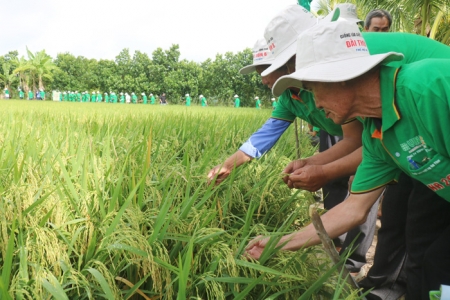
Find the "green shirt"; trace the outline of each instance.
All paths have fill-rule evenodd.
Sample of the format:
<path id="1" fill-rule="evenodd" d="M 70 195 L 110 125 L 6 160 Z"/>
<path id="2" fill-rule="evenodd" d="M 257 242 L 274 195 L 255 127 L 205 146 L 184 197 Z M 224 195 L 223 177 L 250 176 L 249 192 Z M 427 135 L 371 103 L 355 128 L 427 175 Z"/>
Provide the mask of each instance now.
<path id="1" fill-rule="evenodd" d="M 19 92 L 19 97 L 22 98 L 24 97 L 24 93 L 21 89 Z M 62 95 L 61 92 L 60 95 Z M 61 99 L 61 96 L 60 97 Z"/>
<path id="2" fill-rule="evenodd" d="M 273 109 L 275 110 L 277 106 L 277 101 L 273 101 L 272 106 Z"/>
<path id="3" fill-rule="evenodd" d="M 155 97 L 152 95 L 150 99 L 150 104 L 155 104 Z"/>
<path id="4" fill-rule="evenodd" d="M 341 125 L 337 125 L 330 119 L 326 118 L 325 114 L 322 110 L 318 110 L 314 101 L 313 94 L 306 91 L 301 91 L 300 97 L 295 97 L 290 90 L 286 90 L 278 99 L 277 109 L 272 112 L 272 118 L 293 122 L 296 117 L 299 117 L 312 125 L 321 128 L 332 135 L 343 136 Z"/>
<path id="5" fill-rule="evenodd" d="M 98 102 L 102 102 L 103 99 L 101 94 L 98 94 L 97 96 L 97 100 Z"/>
<path id="6" fill-rule="evenodd" d="M 105 103 L 108 103 L 109 102 L 109 98 L 108 94 L 104 94 Z"/>
<path id="7" fill-rule="evenodd" d="M 97 94 L 93 93 L 91 95 L 91 102 L 96 102 L 96 95 Z"/>
<path id="8" fill-rule="evenodd" d="M 428 59 L 404 66 L 400 69 L 385 66 L 381 67 L 380 80 L 382 115 L 382 125 L 379 119 L 368 118 L 364 119 L 363 146 L 363 160 L 359 167 L 352 185 L 352 193 L 362 193 L 379 187 L 397 179 L 402 171 L 412 178 L 419 180 L 440 196 L 450 202 L 450 140 L 448 133 L 450 122 L 450 60 L 444 59 Z M 397 81 L 395 76 L 398 69 Z"/>
<path id="9" fill-rule="evenodd" d="M 259 109 L 261 108 L 261 103 L 259 99 L 257 99 L 256 102 L 256 108 Z"/>
<path id="10" fill-rule="evenodd" d="M 148 100 L 146 95 L 144 93 L 143 98 L 143 104 L 147 104 L 147 100 Z"/>
<path id="11" fill-rule="evenodd" d="M 239 108 L 240 106 L 240 99 L 239 98 L 235 98 L 234 105 L 235 108 Z"/>
<path id="12" fill-rule="evenodd" d="M 188 95 L 188 97 L 186 97 L 186 106 L 190 106 L 191 104 L 191 99 Z"/>
<path id="13" fill-rule="evenodd" d="M 30 99 L 34 98 L 33 97 L 33 92 L 30 90 L 28 93 L 29 100 Z"/>
<path id="14" fill-rule="evenodd" d="M 46 99 L 45 98 L 45 92 L 44 91 L 40 91 L 40 95 L 42 100 Z"/>
<path id="15" fill-rule="evenodd" d="M 206 99 L 207 98 L 203 97 L 201 99 L 201 106 L 204 107 L 206 106 Z"/>
<path id="16" fill-rule="evenodd" d="M 132 95 L 132 101 L 133 103 L 137 103 L 137 97 L 134 93 L 134 95 Z"/>

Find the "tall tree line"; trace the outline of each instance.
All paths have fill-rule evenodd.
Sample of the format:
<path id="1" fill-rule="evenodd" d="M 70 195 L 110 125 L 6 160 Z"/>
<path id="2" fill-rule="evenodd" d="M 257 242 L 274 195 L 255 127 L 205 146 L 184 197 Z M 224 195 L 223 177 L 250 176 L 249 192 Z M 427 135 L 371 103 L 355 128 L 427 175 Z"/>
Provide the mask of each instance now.
<path id="1" fill-rule="evenodd" d="M 24 91 L 40 89 L 66 91 L 88 91 L 141 93 L 160 95 L 165 92 L 171 103 L 181 103 L 185 94 L 190 94 L 194 101 L 198 100 L 198 95 L 202 94 L 206 96 L 211 104 L 226 105 L 232 105 L 234 94 L 240 95 L 242 106 L 253 106 L 255 95 L 268 101 L 271 96 L 270 90 L 262 85 L 260 77 L 255 73 L 248 75 L 239 75 L 239 70 L 244 66 L 252 63 L 252 51 L 247 49 L 237 53 L 228 52 L 224 54 L 217 54 L 214 60 L 208 59 L 201 63 L 180 59 L 179 45 L 172 45 L 167 51 L 157 47 L 150 57 L 145 52 L 135 51 L 133 55 L 128 49 L 123 49 L 113 60 L 91 59 L 81 56 L 76 57 L 69 53 L 60 53 L 54 60 L 42 50 L 34 54 L 28 50 L 28 59 L 18 57 L 18 51 L 11 51 L 5 55 L 0 57 L 0 66 L 4 66 L 2 74 L 8 74 L 0 78 L 0 87 L 8 87 L 14 96 L 20 86 Z"/>

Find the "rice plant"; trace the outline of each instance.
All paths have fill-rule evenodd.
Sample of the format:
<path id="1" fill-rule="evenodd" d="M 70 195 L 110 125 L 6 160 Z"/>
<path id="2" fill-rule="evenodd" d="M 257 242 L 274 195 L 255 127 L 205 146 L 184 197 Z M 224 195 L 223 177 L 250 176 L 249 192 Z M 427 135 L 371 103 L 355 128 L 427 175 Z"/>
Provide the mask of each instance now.
<path id="1" fill-rule="evenodd" d="M 225 182 L 216 187 L 207 185 L 206 172 L 232 154 L 270 115 L 270 111 L 249 109 L 211 108 L 205 109 L 176 106 L 115 105 L 100 103 L 63 103 L 12 101 L 1 101 L 0 106 L 3 115 L 0 121 L 0 299 L 300 299 L 358 299 L 358 294 L 339 287 L 345 286 L 319 246 L 295 252 L 278 252 L 274 249 L 258 262 L 246 260 L 242 255 L 244 247 L 252 237 L 261 234 L 278 236 L 294 230 L 308 222 L 308 206 L 314 201 L 310 193 L 290 190 L 281 182 L 280 171 L 294 158 L 295 144 L 293 129 L 288 129 L 273 150 L 262 158 L 234 171 Z M 302 155 L 307 156 L 314 152 L 306 136 L 301 136 Z"/>

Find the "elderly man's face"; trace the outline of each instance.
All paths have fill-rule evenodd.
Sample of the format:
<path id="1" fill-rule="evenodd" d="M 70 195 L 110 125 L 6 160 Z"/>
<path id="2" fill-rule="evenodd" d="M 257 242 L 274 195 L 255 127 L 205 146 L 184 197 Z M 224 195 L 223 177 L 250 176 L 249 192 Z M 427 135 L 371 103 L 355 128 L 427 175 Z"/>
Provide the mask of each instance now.
<path id="1" fill-rule="evenodd" d="M 274 71 L 266 76 L 262 76 L 261 79 L 262 83 L 267 86 L 271 89 L 273 85 L 279 77 L 286 75 L 288 75 L 287 68 L 281 68 Z M 263 66 L 258 66 L 255 68 L 257 73 L 260 75 L 268 66 L 269 68 L 268 64 Z"/>
<path id="2" fill-rule="evenodd" d="M 389 23 L 388 19 L 385 17 L 379 18 L 381 17 L 375 17 L 371 19 L 370 25 L 367 29 L 367 27 L 364 29 L 368 32 L 387 32 L 390 30 Z"/>
<path id="3" fill-rule="evenodd" d="M 351 116 L 352 110 L 352 96 L 351 89 L 347 87 L 345 82 L 332 83 L 312 82 L 303 82 L 303 88 L 313 93 L 314 95 L 316 105 L 319 109 L 323 109 L 327 118 L 332 119 L 337 124 L 343 124 L 353 116 Z"/>

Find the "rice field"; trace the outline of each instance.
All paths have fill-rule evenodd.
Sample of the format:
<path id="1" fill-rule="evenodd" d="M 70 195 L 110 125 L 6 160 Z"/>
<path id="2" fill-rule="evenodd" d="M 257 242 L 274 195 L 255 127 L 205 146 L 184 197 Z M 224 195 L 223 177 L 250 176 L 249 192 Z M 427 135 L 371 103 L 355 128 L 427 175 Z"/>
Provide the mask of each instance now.
<path id="1" fill-rule="evenodd" d="M 270 111 L 242 108 L 126 105 L 98 103 L 76 103 L 8 100 L 0 102 L 0 196 L 0 299 L 358 299 L 356 291 L 348 291 L 319 246 L 295 252 L 277 252 L 274 246 L 258 261 L 249 261 L 242 256 L 244 248 L 252 237 L 261 234 L 277 237 L 309 223 L 308 208 L 314 201 L 310 193 L 290 190 L 282 183 L 280 172 L 295 156 L 295 141 L 293 127 L 288 130 L 273 149 L 261 159 L 238 169 L 219 187 L 207 186 L 206 173 L 235 151 L 270 115 Z M 305 133 L 300 134 L 302 156 L 310 156 L 313 152 Z"/>

